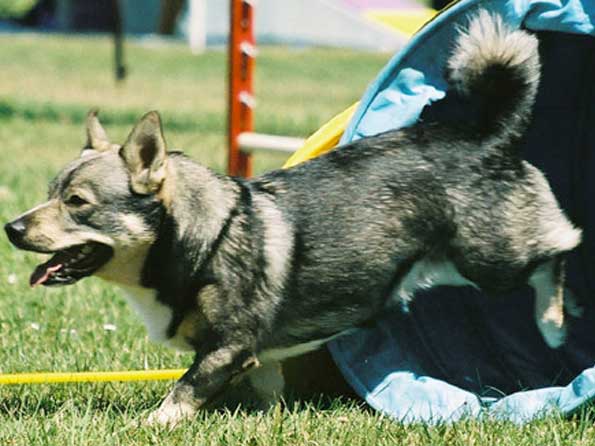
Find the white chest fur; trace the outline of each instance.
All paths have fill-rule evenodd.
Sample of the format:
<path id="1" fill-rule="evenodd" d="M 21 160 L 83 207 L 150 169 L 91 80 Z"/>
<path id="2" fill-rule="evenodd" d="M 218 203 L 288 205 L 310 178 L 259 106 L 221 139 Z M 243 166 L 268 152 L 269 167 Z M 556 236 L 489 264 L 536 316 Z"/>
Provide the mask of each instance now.
<path id="1" fill-rule="evenodd" d="M 147 329 L 149 338 L 153 341 L 160 342 L 165 342 L 167 339 L 167 330 L 172 318 L 172 309 L 157 300 L 157 294 L 155 290 L 145 288 L 127 287 L 122 287 L 125 293 L 126 299 L 131 306 L 142 319 Z"/>
<path id="2" fill-rule="evenodd" d="M 463 286 L 468 285 L 476 287 L 474 283 L 461 276 L 454 264 L 448 261 L 436 261 L 423 258 L 416 262 L 399 284 L 393 295 L 393 300 L 407 307 L 407 303 L 411 300 L 417 290 L 426 290 L 436 286 L 446 285 L 459 286 Z"/>
<path id="3" fill-rule="evenodd" d="M 180 350 L 188 350 L 193 348 L 183 340 L 178 338 L 178 336 L 168 337 L 167 331 L 171 323 L 173 313 L 171 308 L 157 300 L 157 291 L 151 289 L 135 287 L 122 286 L 127 301 L 141 318 L 148 332 L 149 339 L 155 342 L 163 343 L 173 348 Z"/>
<path id="4" fill-rule="evenodd" d="M 284 359 L 300 355 L 317 349 L 331 338 L 328 339 L 316 340 L 304 343 L 289 347 L 277 348 L 262 351 L 258 356 L 259 360 L 264 363 L 272 361 L 280 361 Z"/>
<path id="5" fill-rule="evenodd" d="M 315 340 L 287 347 L 272 348 L 270 349 L 261 351 L 258 355 L 259 360 L 264 363 L 272 361 L 280 361 L 292 357 L 298 356 L 317 349 L 327 342 L 340 336 L 354 332 L 350 329 L 323 339 Z"/>

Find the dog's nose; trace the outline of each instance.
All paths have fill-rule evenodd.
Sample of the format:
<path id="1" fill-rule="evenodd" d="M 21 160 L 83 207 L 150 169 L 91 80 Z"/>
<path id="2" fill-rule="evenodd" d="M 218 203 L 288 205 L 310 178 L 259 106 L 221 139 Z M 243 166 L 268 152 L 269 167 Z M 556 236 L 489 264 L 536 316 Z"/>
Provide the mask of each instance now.
<path id="1" fill-rule="evenodd" d="M 6 224 L 4 228 L 9 239 L 13 244 L 17 245 L 21 242 L 23 237 L 25 233 L 26 227 L 24 222 L 21 218 L 14 221 Z"/>

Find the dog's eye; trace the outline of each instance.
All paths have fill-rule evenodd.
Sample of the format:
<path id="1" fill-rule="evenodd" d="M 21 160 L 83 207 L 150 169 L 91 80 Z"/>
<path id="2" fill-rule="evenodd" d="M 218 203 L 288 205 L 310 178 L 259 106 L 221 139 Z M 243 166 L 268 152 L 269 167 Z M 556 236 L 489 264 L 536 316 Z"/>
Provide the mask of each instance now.
<path id="1" fill-rule="evenodd" d="M 88 204 L 88 201 L 79 196 L 80 195 L 73 194 L 68 197 L 65 201 L 66 204 L 71 206 L 78 207 Z"/>

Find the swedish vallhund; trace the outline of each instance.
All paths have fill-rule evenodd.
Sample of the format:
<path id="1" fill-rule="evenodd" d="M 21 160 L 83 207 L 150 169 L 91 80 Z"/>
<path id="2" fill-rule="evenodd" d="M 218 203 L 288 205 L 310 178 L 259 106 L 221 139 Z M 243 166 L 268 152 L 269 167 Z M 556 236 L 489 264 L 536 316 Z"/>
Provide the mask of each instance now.
<path id="1" fill-rule="evenodd" d="M 132 306 L 141 314 L 151 338 L 195 353 L 195 361 L 147 422 L 172 425 L 193 415 L 229 383 L 245 375 L 265 405 L 274 402 L 284 389 L 278 361 L 316 348 L 328 340 L 369 321 L 392 305 L 408 303 L 418 289 L 442 285 L 471 285 L 493 295 L 529 283 L 535 291 L 535 321 L 549 347 L 558 348 L 565 340 L 563 256 L 579 244 L 582 235 L 563 214 L 543 174 L 520 157 L 520 144 L 529 122 L 540 77 L 538 40 L 526 31 L 509 29 L 498 16 L 481 10 L 470 18 L 467 28 L 458 34 L 444 71 L 450 87 L 447 97 L 459 97 L 473 106 L 469 119 L 457 123 L 426 119 L 403 129 L 361 139 L 294 168 L 274 171 L 253 179 L 233 178 L 215 173 L 178 152 L 168 152 L 158 113 L 150 111 L 137 123 L 123 145 L 110 143 L 94 111 L 87 116 L 87 142 L 80 157 L 66 166 L 50 184 L 48 200 L 4 226 L 10 240 L 17 248 L 53 255 L 31 273 L 31 285 L 65 286 L 92 274 L 120 285 Z"/>

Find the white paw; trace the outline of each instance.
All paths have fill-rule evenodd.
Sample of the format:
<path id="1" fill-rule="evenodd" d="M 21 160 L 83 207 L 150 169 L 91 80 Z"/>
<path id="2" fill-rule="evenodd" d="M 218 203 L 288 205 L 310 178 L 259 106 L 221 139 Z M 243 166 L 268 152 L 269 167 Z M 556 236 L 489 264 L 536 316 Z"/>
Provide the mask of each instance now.
<path id="1" fill-rule="evenodd" d="M 538 327 L 546 343 L 550 348 L 554 349 L 558 348 L 563 345 L 566 339 L 566 326 L 562 324 L 555 323 L 552 321 L 547 321 L 539 320 L 538 323 Z"/>
<path id="2" fill-rule="evenodd" d="M 192 406 L 184 402 L 176 403 L 171 401 L 170 397 L 167 397 L 163 402 L 159 408 L 151 413 L 144 424 L 148 426 L 165 426 L 171 428 L 175 427 L 182 421 L 193 417 L 196 413 L 196 409 Z"/>

